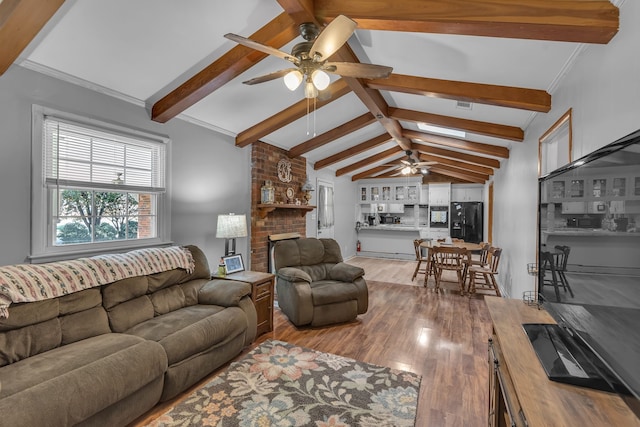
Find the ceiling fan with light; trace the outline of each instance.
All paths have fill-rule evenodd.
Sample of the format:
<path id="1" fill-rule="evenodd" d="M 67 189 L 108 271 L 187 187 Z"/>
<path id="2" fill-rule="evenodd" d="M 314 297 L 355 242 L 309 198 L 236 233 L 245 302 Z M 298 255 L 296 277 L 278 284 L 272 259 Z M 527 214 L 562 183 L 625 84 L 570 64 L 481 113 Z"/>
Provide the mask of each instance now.
<path id="1" fill-rule="evenodd" d="M 284 83 L 292 91 L 304 82 L 305 98 L 316 98 L 319 92 L 327 88 L 330 82 L 329 73 L 347 77 L 372 79 L 388 77 L 392 71 L 392 67 L 379 65 L 347 62 L 329 62 L 328 59 L 347 42 L 355 30 L 357 23 L 343 15 L 339 15 L 321 31 L 314 23 L 304 23 L 300 25 L 300 32 L 305 41 L 297 44 L 293 47 L 291 54 L 235 34 L 229 33 L 223 36 L 247 47 L 275 56 L 293 63 L 298 68 L 290 68 L 281 70 L 251 79 L 242 83 L 250 85 L 261 83 L 284 77 Z"/>
<path id="2" fill-rule="evenodd" d="M 433 165 L 438 163 L 431 161 L 425 162 L 421 162 L 417 161 L 413 158 L 413 154 L 411 150 L 407 150 L 406 153 L 408 157 L 408 160 L 400 159 L 400 165 L 394 164 L 388 166 L 393 166 L 397 168 L 402 175 L 414 175 L 421 174 L 423 175 L 428 173 L 428 166 Z"/>

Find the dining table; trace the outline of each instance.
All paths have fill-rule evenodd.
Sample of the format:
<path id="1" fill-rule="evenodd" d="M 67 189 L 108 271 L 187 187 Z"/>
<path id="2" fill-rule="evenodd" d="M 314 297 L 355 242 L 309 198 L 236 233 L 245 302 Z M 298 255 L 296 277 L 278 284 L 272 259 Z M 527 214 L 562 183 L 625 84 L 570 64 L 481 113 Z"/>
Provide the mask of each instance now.
<path id="1" fill-rule="evenodd" d="M 426 248 L 428 252 L 427 255 L 427 267 L 425 273 L 425 286 L 430 275 L 435 275 L 436 273 L 433 267 L 432 257 L 433 255 L 433 249 L 437 247 L 456 247 L 466 249 L 471 253 L 480 253 L 482 249 L 482 244 L 457 240 L 453 240 L 450 242 L 434 240 L 435 239 L 426 239 L 420 243 L 420 248 Z M 463 275 L 464 280 L 466 280 L 468 265 L 466 265 Z"/>

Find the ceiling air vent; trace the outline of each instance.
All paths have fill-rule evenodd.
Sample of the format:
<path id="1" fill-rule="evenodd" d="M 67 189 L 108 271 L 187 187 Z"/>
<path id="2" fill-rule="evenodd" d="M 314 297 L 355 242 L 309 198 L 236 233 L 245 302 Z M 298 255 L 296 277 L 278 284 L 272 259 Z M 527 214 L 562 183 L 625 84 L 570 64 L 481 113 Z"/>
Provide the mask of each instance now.
<path id="1" fill-rule="evenodd" d="M 473 105 L 471 102 L 463 101 L 457 101 L 456 104 L 456 108 L 467 110 L 471 110 Z"/>

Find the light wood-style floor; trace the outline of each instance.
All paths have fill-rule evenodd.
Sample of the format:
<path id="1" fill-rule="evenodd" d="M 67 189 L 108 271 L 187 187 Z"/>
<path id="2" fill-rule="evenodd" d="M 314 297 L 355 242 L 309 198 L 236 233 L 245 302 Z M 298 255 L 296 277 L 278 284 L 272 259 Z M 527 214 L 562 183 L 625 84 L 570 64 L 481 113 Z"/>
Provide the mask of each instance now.
<path id="1" fill-rule="evenodd" d="M 321 328 L 295 328 L 276 307 L 274 331 L 260 336 L 254 345 L 273 339 L 340 355 L 369 363 L 413 372 L 422 375 L 416 427 L 468 426 L 485 426 L 487 422 L 488 388 L 487 342 L 491 329 L 489 315 L 482 295 L 460 296 L 456 283 L 446 283 L 438 294 L 433 290 L 433 279 L 429 279 L 429 288 L 423 287 L 422 277 L 415 281 L 410 281 L 416 262 L 356 257 L 346 261 L 364 268 L 369 286 L 369 311 L 351 323 Z M 165 403 L 131 426 L 142 426 L 185 397 L 186 393 L 173 401 Z M 221 370 L 201 382 L 207 382 Z"/>

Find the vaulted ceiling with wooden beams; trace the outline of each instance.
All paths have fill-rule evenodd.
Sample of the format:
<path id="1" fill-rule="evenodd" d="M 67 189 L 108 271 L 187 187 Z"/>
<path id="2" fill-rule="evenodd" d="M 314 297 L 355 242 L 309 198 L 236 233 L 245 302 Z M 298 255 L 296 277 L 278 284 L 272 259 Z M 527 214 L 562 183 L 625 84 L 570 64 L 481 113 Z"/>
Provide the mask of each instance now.
<path id="1" fill-rule="evenodd" d="M 291 157 L 302 156 L 317 170 L 328 169 L 337 176 L 349 176 L 353 180 L 397 175 L 404 159 L 427 163 L 429 172 L 424 180 L 485 183 L 508 157 L 511 146 L 522 143 L 527 127 L 535 115 L 551 111 L 553 90 L 587 44 L 607 45 L 616 35 L 619 23 L 618 8 L 607 0 L 391 0 L 246 0 L 235 2 L 148 0 L 66 0 L 0 0 L 0 73 L 15 64 L 95 89 L 147 107 L 150 120 L 162 123 L 180 118 L 234 137 L 236 145 L 243 149 L 260 140 L 286 150 Z M 384 65 L 394 68 L 389 77 L 370 79 L 332 75 L 330 85 L 316 99 L 306 99 L 302 88 L 289 91 L 280 78 L 249 86 L 242 82 L 292 66 L 281 58 L 240 45 L 223 36 L 231 32 L 287 53 L 302 40 L 299 25 L 310 21 L 323 28 L 341 14 L 358 23 L 354 33 L 329 61 Z M 452 136 L 442 130 L 462 132 Z"/>

